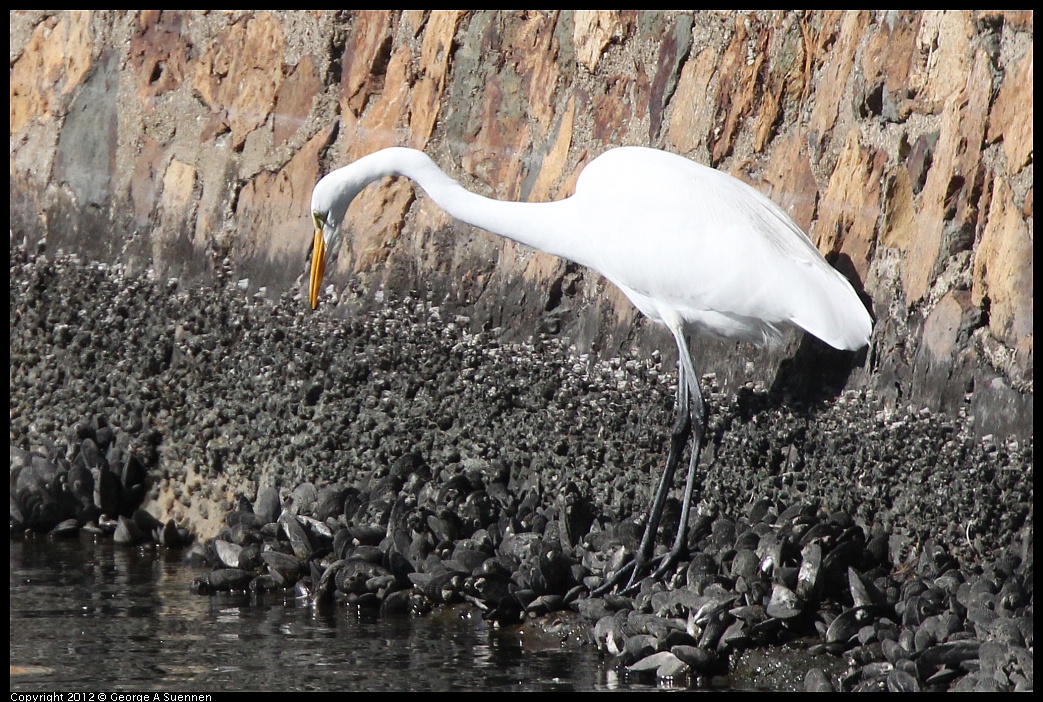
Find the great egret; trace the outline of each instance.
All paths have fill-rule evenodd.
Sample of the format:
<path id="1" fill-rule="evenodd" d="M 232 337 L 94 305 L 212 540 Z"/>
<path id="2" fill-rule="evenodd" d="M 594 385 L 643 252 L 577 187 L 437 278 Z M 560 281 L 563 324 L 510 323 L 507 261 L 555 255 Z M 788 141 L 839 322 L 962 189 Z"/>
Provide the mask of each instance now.
<path id="1" fill-rule="evenodd" d="M 471 193 L 446 174 L 423 152 L 407 148 L 385 148 L 328 174 L 314 188 L 311 205 L 315 228 L 309 295 L 312 308 L 317 308 L 320 287 L 330 254 L 339 248 L 346 208 L 365 186 L 385 176 L 410 177 L 442 208 L 458 220 L 594 269 L 622 290 L 642 313 L 670 330 L 678 350 L 677 418 L 673 425 L 666 466 L 658 484 L 640 547 L 631 562 L 608 579 L 599 592 L 618 586 L 629 572 L 628 590 L 637 584 L 652 561 L 655 537 L 677 465 L 693 429 L 694 436 L 679 526 L 673 546 L 654 575 L 661 575 L 684 551 L 694 480 L 704 433 L 706 410 L 689 344 L 689 335 L 705 334 L 762 344 L 778 341 L 785 326 L 798 326 L 839 350 L 857 350 L 869 342 L 872 319 L 848 280 L 830 266 L 800 227 L 768 197 L 732 176 L 674 154 L 649 148 L 621 147 L 607 151 L 590 162 L 579 175 L 573 196 L 549 203 L 505 202 Z"/>

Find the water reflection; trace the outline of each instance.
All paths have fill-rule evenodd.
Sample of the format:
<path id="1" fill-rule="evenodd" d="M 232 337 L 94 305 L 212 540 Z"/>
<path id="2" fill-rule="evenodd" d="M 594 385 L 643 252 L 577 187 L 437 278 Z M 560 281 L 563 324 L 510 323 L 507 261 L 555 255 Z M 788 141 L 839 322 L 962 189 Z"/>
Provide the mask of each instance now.
<path id="1" fill-rule="evenodd" d="M 63 543 L 39 537 L 10 540 L 11 691 L 72 690 L 126 691 L 137 690 L 599 690 L 622 685 L 591 646 L 524 652 L 516 637 L 493 632 L 479 618 L 444 612 L 426 617 L 384 617 L 344 608 L 318 614 L 286 598 L 274 597 L 261 602 L 237 594 L 203 598 L 189 593 L 189 583 L 197 573 L 181 564 L 179 554 L 149 549 L 126 549 L 88 538 Z"/>

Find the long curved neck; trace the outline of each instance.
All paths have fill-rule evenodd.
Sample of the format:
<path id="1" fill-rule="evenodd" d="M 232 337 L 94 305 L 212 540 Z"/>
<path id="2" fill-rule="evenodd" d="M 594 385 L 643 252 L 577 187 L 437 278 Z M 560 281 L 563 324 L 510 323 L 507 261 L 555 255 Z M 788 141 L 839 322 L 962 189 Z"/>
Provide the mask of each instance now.
<path id="1" fill-rule="evenodd" d="M 439 168 L 429 156 L 418 150 L 401 147 L 392 147 L 367 155 L 350 165 L 366 184 L 390 175 L 408 177 L 417 183 L 434 201 L 454 218 L 542 251 L 585 264 L 572 236 L 576 233 L 568 226 L 570 205 L 568 199 L 549 203 L 530 203 L 495 200 L 470 192 Z"/>

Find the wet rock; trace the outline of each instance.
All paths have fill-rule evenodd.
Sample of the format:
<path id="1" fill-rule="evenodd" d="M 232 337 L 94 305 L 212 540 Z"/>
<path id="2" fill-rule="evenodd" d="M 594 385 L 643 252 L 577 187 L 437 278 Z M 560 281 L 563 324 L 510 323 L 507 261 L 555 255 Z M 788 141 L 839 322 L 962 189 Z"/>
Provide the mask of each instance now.
<path id="1" fill-rule="evenodd" d="M 159 530 L 158 533 L 154 533 L 154 537 L 158 543 L 166 547 L 178 549 L 186 547 L 193 543 L 194 539 L 194 535 L 187 529 L 176 524 L 173 519 L 169 519 Z"/>
<path id="2" fill-rule="evenodd" d="M 923 413 L 885 412 L 869 390 L 813 403 L 751 386 L 731 397 L 703 379 L 712 413 L 685 555 L 658 581 L 642 580 L 632 592 L 587 596 L 637 549 L 651 490 L 649 473 L 661 463 L 674 394 L 674 374 L 658 357 L 580 361 L 563 340 L 541 335 L 515 345 L 498 332 L 454 324 L 428 301 L 412 298 L 343 316 L 309 314 L 292 298 L 257 302 L 205 286 L 185 294 L 118 271 L 11 247 L 11 528 L 48 531 L 67 518 L 101 535 L 132 528 L 169 547 L 186 534 L 173 522 L 139 522 L 136 500 L 161 493 L 174 512 L 201 502 L 228 511 L 217 541 L 191 548 L 190 562 L 218 569 L 197 580 L 196 590 L 301 591 L 314 606 L 376 606 L 386 615 L 427 612 L 443 603 L 468 601 L 492 624 L 505 627 L 567 607 L 590 621 L 592 641 L 609 655 L 675 682 L 728 671 L 736 657 L 753 648 L 808 646 L 809 655 L 832 657 L 851 674 L 830 679 L 824 666 L 793 677 L 809 689 L 873 690 L 1032 689 L 1032 441 L 977 440 L 961 422 Z M 679 488 L 669 495 L 666 522 L 679 518 Z M 659 557 L 674 538 L 668 523 L 654 544 Z M 235 498 L 211 492 L 218 476 Z M 141 349 L 162 350 L 142 362 Z"/>
<path id="3" fill-rule="evenodd" d="M 212 540 L 212 542 L 216 556 L 220 564 L 227 568 L 239 568 L 240 558 L 240 552 L 244 549 L 240 545 L 219 539 Z"/>
<path id="4" fill-rule="evenodd" d="M 635 673 L 654 672 L 657 679 L 670 680 L 688 673 L 689 669 L 687 664 L 669 651 L 662 651 L 648 656 L 628 666 L 628 670 Z"/>
<path id="5" fill-rule="evenodd" d="M 250 572 L 232 568 L 228 568 L 214 571 L 208 574 L 205 581 L 208 590 L 218 592 L 224 591 L 239 590 L 245 591 L 249 586 L 253 576 Z"/>
<path id="6" fill-rule="evenodd" d="M 804 611 L 805 604 L 793 591 L 781 584 L 776 584 L 773 589 L 771 597 L 765 608 L 767 615 L 784 621 L 793 619 L 802 615 Z"/>
<path id="7" fill-rule="evenodd" d="M 353 543 L 363 545 L 377 546 L 385 536 L 386 529 L 374 525 L 350 526 L 347 528 Z"/>
<path id="8" fill-rule="evenodd" d="M 846 610 L 832 620 L 825 634 L 825 640 L 829 643 L 845 643 L 853 641 L 867 624 L 872 622 L 878 617 L 886 613 L 886 609 L 873 605 L 868 606 L 856 607 Z"/>
<path id="9" fill-rule="evenodd" d="M 686 645 L 675 645 L 670 650 L 676 657 L 685 663 L 696 673 L 702 675 L 709 675 L 720 672 L 721 664 L 720 658 L 714 651 L 696 646 Z"/>
<path id="10" fill-rule="evenodd" d="M 837 690 L 830 679 L 821 668 L 811 668 L 804 677 L 804 690 L 807 692 L 836 692 Z"/>
<path id="11" fill-rule="evenodd" d="M 360 560 L 345 561 L 337 574 L 337 589 L 345 593 L 362 594 L 369 592 L 374 592 L 381 587 L 379 583 L 370 582 L 375 578 L 390 575 L 388 571 L 378 564 Z"/>
<path id="12" fill-rule="evenodd" d="M 316 486 L 310 482 L 303 482 L 296 487 L 291 494 L 291 511 L 295 514 L 307 514 L 311 513 L 318 499 L 318 492 Z"/>
<path id="13" fill-rule="evenodd" d="M 282 506 L 279 495 L 278 489 L 270 485 L 261 488 L 258 492 L 257 497 L 253 504 L 253 511 L 255 515 L 265 523 L 271 523 L 276 521 L 282 513 Z"/>
<path id="14" fill-rule="evenodd" d="M 142 531 L 134 521 L 125 517 L 121 516 L 118 519 L 118 525 L 113 536 L 113 541 L 118 544 L 128 546 L 133 546 L 144 542 L 147 538 L 146 533 Z"/>
<path id="15" fill-rule="evenodd" d="M 314 550 L 307 533 L 304 529 L 298 517 L 292 514 L 285 513 L 279 517 L 279 523 L 289 542 L 295 556 L 300 559 L 305 560 L 309 559 Z"/>
<path id="16" fill-rule="evenodd" d="M 282 587 L 289 587 L 296 583 L 306 570 L 304 561 L 294 556 L 276 551 L 262 551 L 261 558 L 268 568 L 270 573 Z"/>
<path id="17" fill-rule="evenodd" d="M 80 529 L 79 522 L 75 519 L 66 519 L 55 526 L 49 533 L 50 537 L 56 539 L 70 539 L 78 537 Z"/>

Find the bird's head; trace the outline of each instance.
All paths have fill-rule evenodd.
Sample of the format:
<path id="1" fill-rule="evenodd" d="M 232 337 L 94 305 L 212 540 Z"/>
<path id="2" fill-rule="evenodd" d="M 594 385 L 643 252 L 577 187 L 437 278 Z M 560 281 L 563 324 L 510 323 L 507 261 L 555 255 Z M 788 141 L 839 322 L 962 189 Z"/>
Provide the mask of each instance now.
<path id="1" fill-rule="evenodd" d="M 355 182 L 347 168 L 342 168 L 327 175 L 319 181 L 313 192 L 311 206 L 314 228 L 314 235 L 309 288 L 309 301 L 312 309 L 317 309 L 319 292 L 329 260 L 339 251 L 345 216 L 348 206 L 363 186 Z"/>

